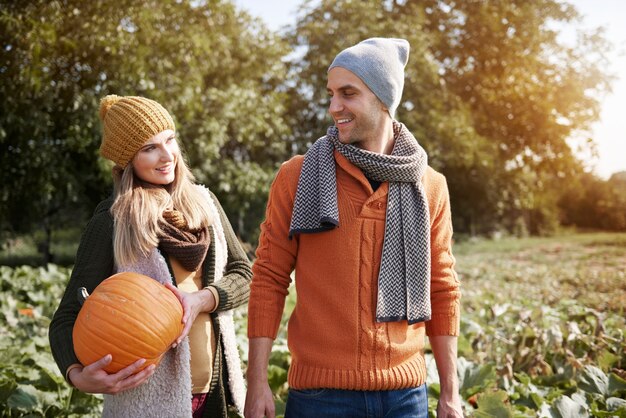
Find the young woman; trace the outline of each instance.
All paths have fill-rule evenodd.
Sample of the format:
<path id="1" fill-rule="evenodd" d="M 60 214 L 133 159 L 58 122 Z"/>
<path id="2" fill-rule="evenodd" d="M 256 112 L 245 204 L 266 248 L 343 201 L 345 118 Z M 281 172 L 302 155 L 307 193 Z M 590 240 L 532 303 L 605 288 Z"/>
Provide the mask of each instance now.
<path id="1" fill-rule="evenodd" d="M 114 163 L 114 196 L 98 205 L 82 236 L 70 281 L 50 326 L 50 340 L 53 357 L 69 383 L 84 392 L 104 394 L 104 416 L 121 417 L 226 417 L 229 403 L 243 411 L 245 390 L 235 338 L 232 309 L 247 302 L 251 275 L 250 263 L 216 197 L 206 188 L 196 184 L 182 156 L 177 142 L 175 126 L 170 114 L 157 102 L 143 97 L 110 95 L 102 99 L 100 109 L 103 132 L 100 154 Z M 178 296 L 183 306 L 184 330 L 157 368 L 151 366 L 139 372 L 143 359 L 114 374 L 108 374 L 102 369 L 112 361 L 110 354 L 90 365 L 81 365 L 73 350 L 72 329 L 80 308 L 76 290 L 84 286 L 90 293 L 102 280 L 120 271 L 134 271 L 148 276 L 166 285 Z"/>

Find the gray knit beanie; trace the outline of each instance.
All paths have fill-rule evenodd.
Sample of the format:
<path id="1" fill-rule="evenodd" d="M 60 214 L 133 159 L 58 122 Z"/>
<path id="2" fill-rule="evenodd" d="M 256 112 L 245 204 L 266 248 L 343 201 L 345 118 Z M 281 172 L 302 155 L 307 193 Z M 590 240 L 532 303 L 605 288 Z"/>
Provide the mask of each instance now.
<path id="1" fill-rule="evenodd" d="M 406 40 L 394 38 L 370 38 L 344 50 L 337 55 L 327 71 L 335 67 L 341 67 L 350 71 L 359 77 L 381 101 L 387 108 L 392 119 L 401 99 L 404 83 L 404 68 L 408 61 L 410 46 Z"/>

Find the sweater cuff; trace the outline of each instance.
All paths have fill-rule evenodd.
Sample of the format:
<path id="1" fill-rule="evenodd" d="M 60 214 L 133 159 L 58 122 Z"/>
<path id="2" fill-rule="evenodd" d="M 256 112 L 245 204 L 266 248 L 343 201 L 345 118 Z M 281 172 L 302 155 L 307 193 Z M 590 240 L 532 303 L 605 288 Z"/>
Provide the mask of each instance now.
<path id="1" fill-rule="evenodd" d="M 437 314 L 433 314 L 431 320 L 426 322 L 426 334 L 429 336 L 458 336 L 460 332 L 460 321 L 458 316 L 452 316 Z"/>
<path id="2" fill-rule="evenodd" d="M 207 286 L 203 289 L 206 289 L 210 291 L 213 295 L 215 300 L 215 303 L 214 308 L 208 313 L 212 313 L 216 311 L 219 305 L 220 300 L 220 296 L 218 290 L 213 286 Z"/>
<path id="3" fill-rule="evenodd" d="M 65 378 L 68 383 L 73 387 L 75 387 L 70 378 L 69 377 L 70 371 L 77 368 L 81 368 L 82 370 L 83 366 L 82 365 L 78 363 L 74 363 L 68 367 L 65 373 Z"/>
<path id="4" fill-rule="evenodd" d="M 265 337 L 275 340 L 277 336 L 281 321 L 281 315 L 277 312 L 268 312 L 264 310 L 250 309 L 249 305 L 248 318 L 248 338 Z"/>

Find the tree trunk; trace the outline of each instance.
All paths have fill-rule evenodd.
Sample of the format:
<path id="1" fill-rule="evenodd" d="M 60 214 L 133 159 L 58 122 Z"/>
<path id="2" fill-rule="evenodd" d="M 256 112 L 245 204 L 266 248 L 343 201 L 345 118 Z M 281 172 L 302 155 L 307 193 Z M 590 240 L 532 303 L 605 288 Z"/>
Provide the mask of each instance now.
<path id="1" fill-rule="evenodd" d="M 52 228 L 50 222 L 49 217 L 45 216 L 43 223 L 43 226 L 45 234 L 43 241 L 38 244 L 38 249 L 42 256 L 42 259 L 44 266 L 48 264 L 53 262 L 53 255 L 51 251 Z"/>

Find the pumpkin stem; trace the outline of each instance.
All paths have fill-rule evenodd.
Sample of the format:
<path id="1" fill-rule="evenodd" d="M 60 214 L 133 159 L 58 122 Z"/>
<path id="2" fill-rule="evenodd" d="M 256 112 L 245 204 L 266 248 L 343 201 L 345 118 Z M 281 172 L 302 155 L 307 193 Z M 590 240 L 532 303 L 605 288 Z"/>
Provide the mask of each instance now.
<path id="1" fill-rule="evenodd" d="M 85 287 L 81 287 L 77 290 L 77 294 L 78 300 L 81 306 L 82 306 L 86 299 L 88 298 L 89 294 L 86 288 Z"/>

